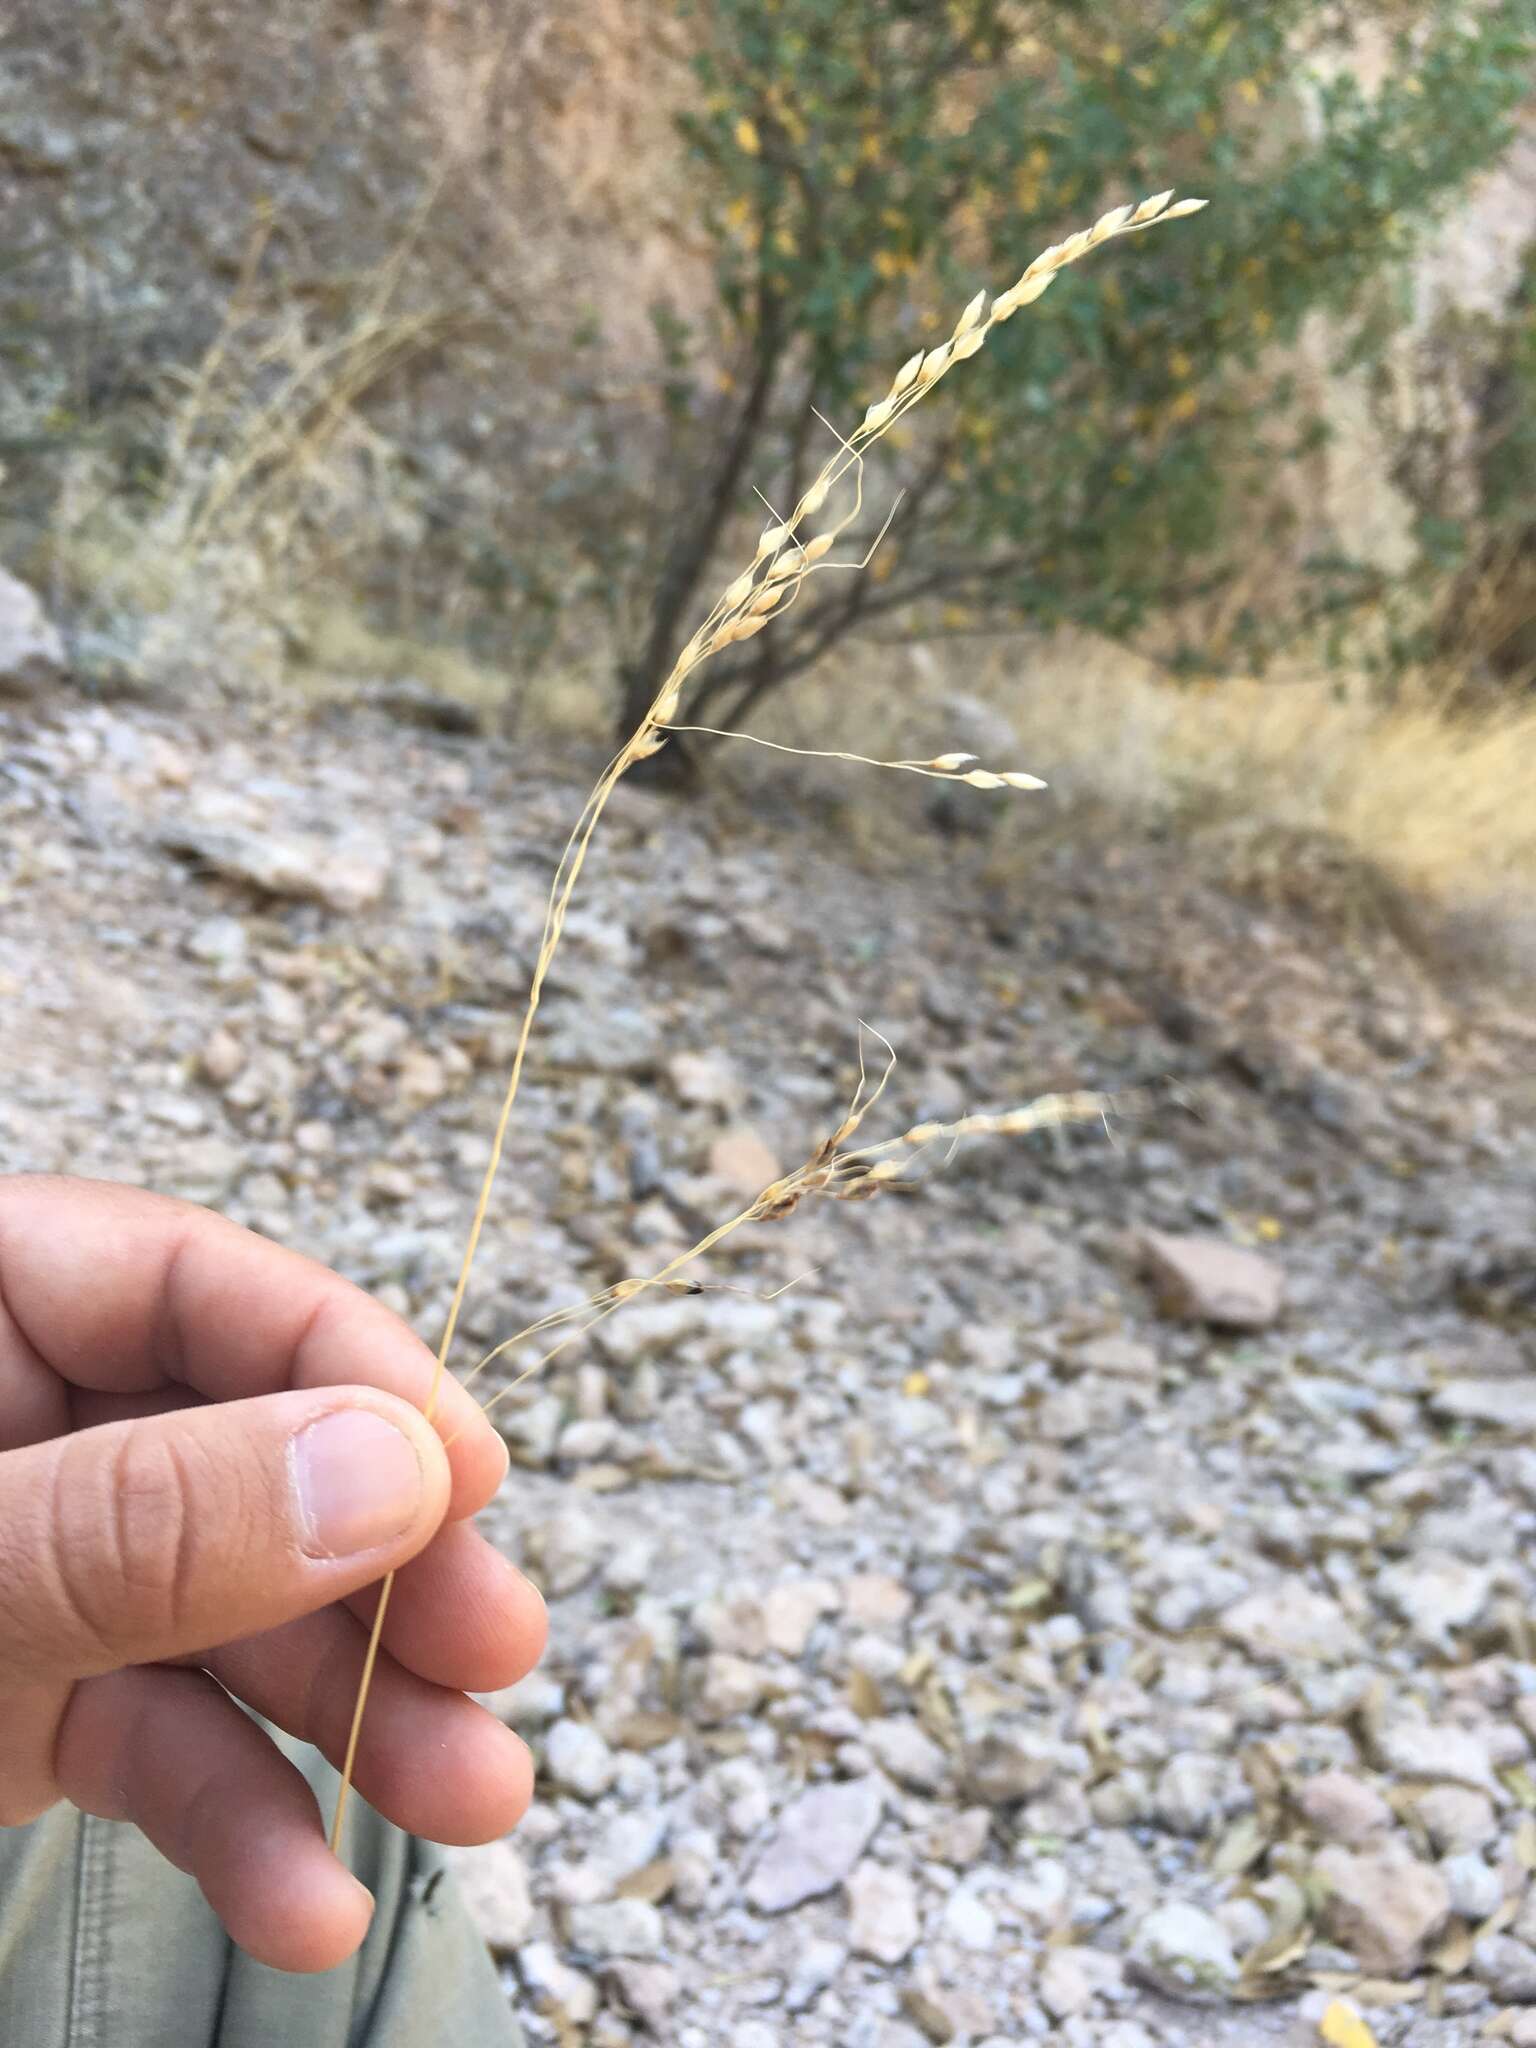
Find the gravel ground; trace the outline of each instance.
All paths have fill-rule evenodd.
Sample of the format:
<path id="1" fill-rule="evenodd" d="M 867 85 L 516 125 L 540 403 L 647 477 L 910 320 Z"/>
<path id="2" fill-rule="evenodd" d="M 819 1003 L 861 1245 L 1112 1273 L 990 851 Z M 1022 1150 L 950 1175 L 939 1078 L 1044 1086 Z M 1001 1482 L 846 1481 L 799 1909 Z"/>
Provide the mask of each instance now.
<path id="1" fill-rule="evenodd" d="M 1324 928 L 1229 898 L 1165 848 L 1042 840 L 1027 863 L 965 839 L 914 846 L 915 879 L 858 867 L 813 816 L 721 794 L 683 804 L 621 791 L 557 968 L 470 1307 L 462 1363 L 547 1311 L 664 1263 L 834 1128 L 852 1087 L 861 1016 L 902 1054 L 875 1136 L 1064 1088 L 1163 1089 L 1134 1117 L 956 1148 L 916 1193 L 816 1208 L 729 1240 L 697 1297 L 647 1296 L 506 1397 L 499 1411 L 517 1465 L 490 1521 L 551 1595 L 553 1643 L 543 1671 L 497 1702 L 541 1757 L 541 1794 L 515 1842 L 464 1854 L 463 1873 L 533 2042 L 752 2048 L 1207 2044 L 1536 2042 L 1536 1656 L 1529 1622 L 1536 1501 L 1536 1153 L 1530 1121 L 1536 1026 L 1488 992 L 1438 986 L 1385 929 Z M 358 716 L 305 724 L 86 703 L 0 713 L 0 1165 L 106 1174 L 193 1197 L 334 1264 L 436 1335 L 494 1114 L 552 858 L 585 791 L 577 767 Z"/>

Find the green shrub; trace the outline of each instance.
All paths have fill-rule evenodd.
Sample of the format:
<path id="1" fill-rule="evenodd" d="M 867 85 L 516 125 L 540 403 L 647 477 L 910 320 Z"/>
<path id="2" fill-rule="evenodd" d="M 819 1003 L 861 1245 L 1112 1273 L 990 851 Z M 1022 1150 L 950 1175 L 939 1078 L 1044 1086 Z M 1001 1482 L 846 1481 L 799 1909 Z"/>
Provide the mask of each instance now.
<path id="1" fill-rule="evenodd" d="M 692 506 L 648 571 L 649 631 L 624 675 L 627 722 L 650 700 L 688 628 L 715 551 L 753 483 L 777 506 L 793 503 L 829 445 L 819 414 L 844 428 L 906 350 L 936 338 L 934 320 L 1076 219 L 1166 184 L 1212 198 L 1204 230 L 1156 254 L 1130 247 L 1002 334 L 992 358 L 870 476 L 870 531 L 900 485 L 904 494 L 876 561 L 796 608 L 701 684 L 691 715 L 731 724 L 759 694 L 806 667 L 845 632 L 970 632 L 1023 616 L 1130 636 L 1151 617 L 1220 586 L 1252 558 L 1275 511 L 1274 474 L 1323 431 L 1280 362 L 1305 315 L 1326 309 L 1366 352 L 1400 310 L 1389 283 L 1423 226 L 1503 146 L 1536 49 L 1534 0 L 1469 9 L 1428 0 L 1051 0 L 678 0 L 697 37 L 698 102 L 682 119 L 714 255 L 730 380 L 725 396 L 705 395 L 703 336 L 671 343 L 678 501 Z M 1368 90 L 1351 62 L 1368 36 L 1385 55 Z M 696 374 L 679 403 L 679 356 Z"/>

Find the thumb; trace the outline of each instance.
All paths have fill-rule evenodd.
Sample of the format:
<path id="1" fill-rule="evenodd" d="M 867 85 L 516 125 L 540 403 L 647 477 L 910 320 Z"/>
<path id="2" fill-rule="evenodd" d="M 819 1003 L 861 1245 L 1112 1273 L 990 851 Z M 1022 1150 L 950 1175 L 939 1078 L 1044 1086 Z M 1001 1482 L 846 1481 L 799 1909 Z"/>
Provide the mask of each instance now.
<path id="1" fill-rule="evenodd" d="M 95 1427 L 0 1456 L 0 1665 L 21 1678 L 72 1679 L 188 1654 L 279 1625 L 372 1582 L 425 1547 L 447 1512 L 450 1482 L 446 1456 L 436 1432 L 409 1403 L 370 1388 L 331 1388 L 272 1395 Z"/>

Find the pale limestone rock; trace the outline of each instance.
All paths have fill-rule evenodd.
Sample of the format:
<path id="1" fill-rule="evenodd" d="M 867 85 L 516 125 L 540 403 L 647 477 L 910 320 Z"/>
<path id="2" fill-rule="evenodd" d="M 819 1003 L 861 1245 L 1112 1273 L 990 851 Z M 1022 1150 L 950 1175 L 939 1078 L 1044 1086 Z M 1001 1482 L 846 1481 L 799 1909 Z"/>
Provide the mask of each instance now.
<path id="1" fill-rule="evenodd" d="M 45 613 L 39 599 L 30 587 L 0 568 L 0 697 L 34 697 L 63 677 L 67 658 L 62 637 Z"/>
<path id="2" fill-rule="evenodd" d="M 534 1913 L 526 1871 L 518 1851 L 509 1839 L 476 1846 L 449 1848 L 444 1853 L 472 1921 L 488 1945 L 499 1954 L 520 1949 L 532 1929 Z"/>
<path id="3" fill-rule="evenodd" d="M 883 1794 L 877 1778 L 869 1777 L 815 1786 L 795 1800 L 780 1816 L 776 1830 L 745 1887 L 748 1902 L 760 1912 L 781 1912 L 834 1889 L 853 1871 L 878 1826 L 883 1808 Z"/>
<path id="4" fill-rule="evenodd" d="M 916 1944 L 920 1930 L 916 1894 L 911 1878 L 901 1869 L 868 1861 L 859 1865 L 847 1880 L 850 1944 L 854 1953 L 891 1966 L 903 1960 Z"/>
<path id="5" fill-rule="evenodd" d="M 1134 1976 L 1170 1997 L 1191 2002 L 1209 2002 L 1228 1996 L 1238 1981 L 1239 1967 L 1226 1931 L 1213 1916 L 1185 1901 L 1168 1901 L 1145 1916 L 1134 1929 L 1128 1953 L 1128 1966 Z"/>

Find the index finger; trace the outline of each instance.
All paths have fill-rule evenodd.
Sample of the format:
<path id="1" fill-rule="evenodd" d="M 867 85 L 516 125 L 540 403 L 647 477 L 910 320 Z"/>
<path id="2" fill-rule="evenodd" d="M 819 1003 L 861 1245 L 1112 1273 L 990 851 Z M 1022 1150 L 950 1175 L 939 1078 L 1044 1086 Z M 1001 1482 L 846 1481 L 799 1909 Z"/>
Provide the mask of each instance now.
<path id="1" fill-rule="evenodd" d="M 111 1183 L 47 1176 L 0 1178 L 0 1394 L 0 1443 L 0 1450 L 58 1431 L 63 1403 L 50 1399 L 48 1381 L 100 1392 L 133 1394 L 181 1385 L 214 1402 L 331 1385 L 363 1385 L 388 1391 L 424 1410 L 436 1375 L 433 1354 L 394 1314 L 322 1265 L 192 1204 Z M 453 1473 L 452 1517 L 474 1513 L 493 1494 L 506 1470 L 506 1448 L 466 1390 L 444 1373 L 433 1420 L 447 1446 Z"/>

